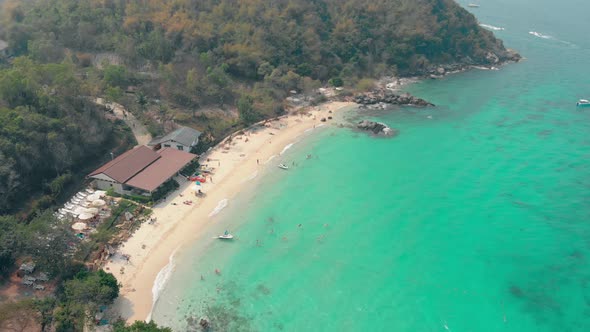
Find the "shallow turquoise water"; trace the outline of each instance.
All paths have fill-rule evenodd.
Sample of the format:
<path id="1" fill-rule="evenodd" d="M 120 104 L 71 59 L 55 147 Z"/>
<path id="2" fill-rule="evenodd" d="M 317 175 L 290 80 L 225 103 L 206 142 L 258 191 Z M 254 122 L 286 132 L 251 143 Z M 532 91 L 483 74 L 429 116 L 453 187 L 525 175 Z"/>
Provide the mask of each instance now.
<path id="1" fill-rule="evenodd" d="M 175 271 L 161 295 L 154 312 L 154 319 L 179 331 L 188 330 L 186 317 L 206 315 L 222 318 L 220 331 L 590 331 L 590 205 L 589 200 L 590 110 L 582 111 L 573 106 L 578 98 L 590 97 L 590 20 L 586 20 L 590 1 L 489 0 L 473 11 L 483 23 L 506 28 L 496 33 L 508 46 L 519 50 L 528 60 L 496 71 L 474 71 L 411 86 L 407 90 L 438 105 L 432 109 L 401 109 L 375 113 L 351 113 L 349 117 L 379 119 L 400 130 L 400 135 L 393 139 L 377 139 L 345 129 L 325 128 L 297 143 L 281 158 L 298 164 L 286 173 L 272 166 L 261 179 L 256 180 L 217 217 L 205 238 L 177 255 Z M 232 243 L 213 242 L 210 237 L 228 228 L 240 238 Z M 539 32 L 552 38 L 533 37 L 529 31 Z"/>

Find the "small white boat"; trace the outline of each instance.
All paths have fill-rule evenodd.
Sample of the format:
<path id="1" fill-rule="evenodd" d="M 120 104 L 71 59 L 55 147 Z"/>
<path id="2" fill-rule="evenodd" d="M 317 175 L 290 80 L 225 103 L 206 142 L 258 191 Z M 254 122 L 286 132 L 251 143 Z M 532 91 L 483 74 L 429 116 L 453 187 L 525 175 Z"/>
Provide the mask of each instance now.
<path id="1" fill-rule="evenodd" d="M 287 170 L 290 168 L 284 164 L 283 165 L 282 163 L 277 166 L 282 169 Z"/>
<path id="2" fill-rule="evenodd" d="M 581 107 L 589 107 L 590 105 L 590 101 L 585 99 L 580 99 L 576 104 L 576 106 Z"/>
<path id="3" fill-rule="evenodd" d="M 219 234 L 218 239 L 227 239 L 225 240 L 233 239 L 233 235 L 231 234 L 227 231 L 224 231 L 226 232 L 222 235 L 220 235 Z"/>
<path id="4" fill-rule="evenodd" d="M 478 8 L 481 6 L 478 4 L 471 3 L 467 5 L 469 6 L 468 7 L 474 8 Z"/>

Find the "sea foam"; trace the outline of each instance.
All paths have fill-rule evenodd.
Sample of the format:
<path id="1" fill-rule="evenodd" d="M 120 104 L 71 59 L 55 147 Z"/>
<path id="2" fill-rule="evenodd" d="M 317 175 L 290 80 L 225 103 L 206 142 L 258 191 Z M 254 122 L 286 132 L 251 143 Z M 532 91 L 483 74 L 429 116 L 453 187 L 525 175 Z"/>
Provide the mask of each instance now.
<path id="1" fill-rule="evenodd" d="M 292 147 L 294 143 L 289 143 L 291 144 L 286 145 L 282 150 L 279 155 L 283 155 L 286 151 Z"/>
<path id="2" fill-rule="evenodd" d="M 214 209 L 208 216 L 211 217 L 216 215 L 228 205 L 228 199 L 221 199 L 223 200 L 219 201 L 217 205 Z"/>
<path id="3" fill-rule="evenodd" d="M 553 37 L 548 35 L 545 35 L 541 33 L 534 31 L 529 31 L 529 35 L 530 34 L 539 38 L 546 39 L 553 39 Z"/>
<path id="4" fill-rule="evenodd" d="M 174 257 L 176 252 L 178 248 L 171 253 L 168 264 L 162 268 L 156 277 L 154 284 L 152 288 L 152 307 L 148 316 L 146 320 L 148 323 L 151 319 L 153 310 L 159 298 L 162 291 L 170 278 L 175 267 L 175 261 Z"/>
<path id="5" fill-rule="evenodd" d="M 478 24 L 482 27 L 490 30 L 497 31 L 502 31 L 506 29 L 504 28 L 486 24 Z"/>

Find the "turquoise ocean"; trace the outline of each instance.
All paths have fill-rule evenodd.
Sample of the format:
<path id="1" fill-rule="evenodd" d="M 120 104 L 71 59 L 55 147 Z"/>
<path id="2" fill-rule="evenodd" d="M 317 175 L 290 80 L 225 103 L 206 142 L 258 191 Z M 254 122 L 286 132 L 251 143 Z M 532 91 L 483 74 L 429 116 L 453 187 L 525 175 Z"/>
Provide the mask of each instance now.
<path id="1" fill-rule="evenodd" d="M 499 29 L 494 32 L 508 47 L 518 50 L 527 60 L 495 70 L 477 70 L 409 85 L 406 90 L 438 105 L 434 109 L 399 108 L 376 112 L 350 110 L 340 122 L 377 119 L 399 130 L 399 137 L 380 139 L 345 128 L 327 126 L 307 135 L 278 159 L 295 166 L 285 172 L 270 164 L 264 174 L 244 185 L 244 191 L 213 219 L 204 237 L 175 254 L 172 273 L 160 291 L 152 319 L 177 331 L 192 331 L 190 317 L 209 316 L 219 331 L 590 331 L 590 109 L 575 108 L 576 100 L 590 97 L 590 0 L 481 0 L 479 8 L 470 8 L 480 22 Z M 239 238 L 232 242 L 222 242 L 211 238 L 227 229 Z"/>

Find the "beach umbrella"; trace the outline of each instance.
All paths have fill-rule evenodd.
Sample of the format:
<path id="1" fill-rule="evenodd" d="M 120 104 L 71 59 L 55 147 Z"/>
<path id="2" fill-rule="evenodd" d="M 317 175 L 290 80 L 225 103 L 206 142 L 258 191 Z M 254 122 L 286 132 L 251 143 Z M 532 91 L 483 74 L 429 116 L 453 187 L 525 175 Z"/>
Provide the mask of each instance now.
<path id="1" fill-rule="evenodd" d="M 83 213 L 82 213 L 78 215 L 78 219 L 82 220 L 86 220 L 90 219 L 94 217 L 94 215 L 90 213 L 85 212 Z"/>
<path id="2" fill-rule="evenodd" d="M 73 214 L 78 215 L 86 212 L 86 208 L 80 206 L 76 206 L 73 210 Z"/>
<path id="3" fill-rule="evenodd" d="M 100 199 L 101 196 L 95 193 L 92 194 L 87 196 L 86 200 L 91 202 L 99 199 Z"/>
<path id="4" fill-rule="evenodd" d="M 97 199 L 93 201 L 92 201 L 91 205 L 95 207 L 101 207 L 105 205 L 107 203 L 103 200 L 101 199 Z"/>
<path id="5" fill-rule="evenodd" d="M 100 197 L 104 197 L 106 195 L 106 191 L 100 190 L 96 190 L 94 194 L 99 196 Z"/>
<path id="6" fill-rule="evenodd" d="M 91 208 L 86 208 L 85 214 L 86 213 L 88 213 L 94 215 L 98 214 L 99 210 L 98 208 L 94 207 L 89 207 Z"/>
<path id="7" fill-rule="evenodd" d="M 87 228 L 87 227 L 86 223 L 80 222 L 76 222 L 71 226 L 73 230 L 81 231 Z"/>

